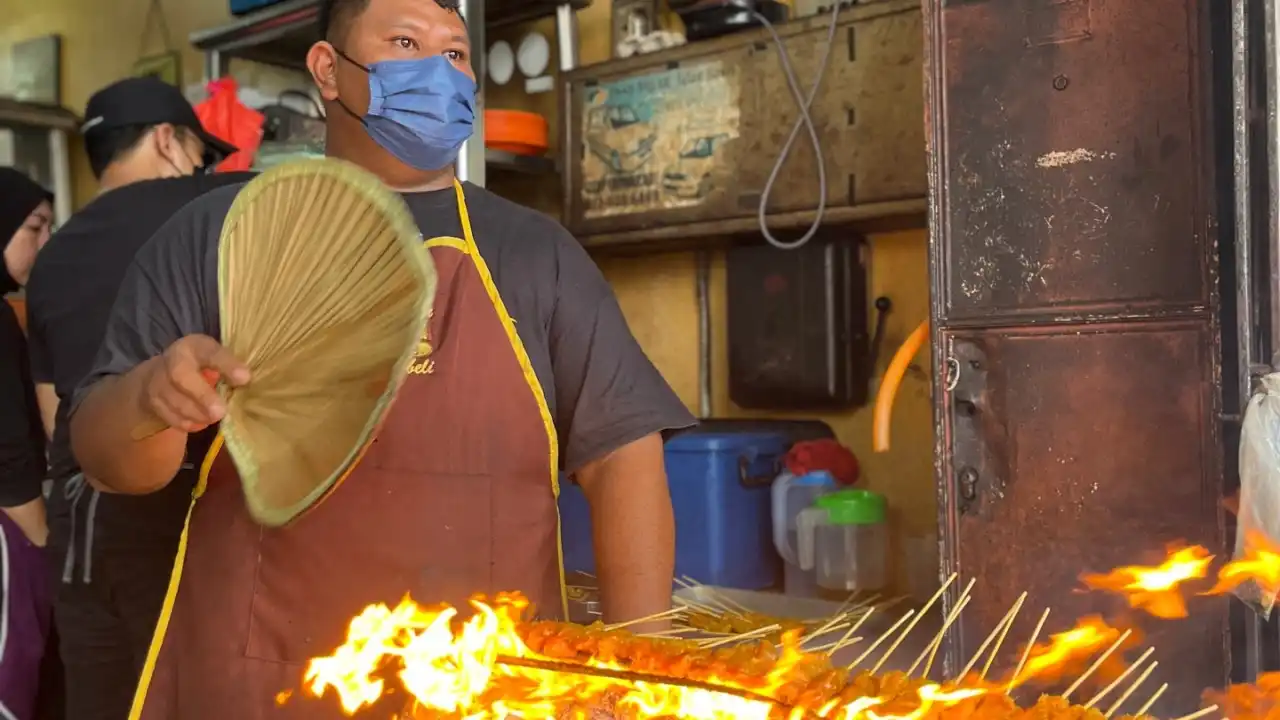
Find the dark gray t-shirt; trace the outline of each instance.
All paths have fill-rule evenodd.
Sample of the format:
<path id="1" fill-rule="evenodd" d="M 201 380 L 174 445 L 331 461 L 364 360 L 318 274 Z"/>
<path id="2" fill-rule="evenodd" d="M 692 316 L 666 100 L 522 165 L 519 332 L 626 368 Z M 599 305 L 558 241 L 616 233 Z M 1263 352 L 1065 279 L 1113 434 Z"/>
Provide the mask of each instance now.
<path id="1" fill-rule="evenodd" d="M 609 285 L 581 245 L 550 217 L 509 202 L 476 185 L 463 185 L 475 241 L 527 351 L 554 418 L 560 442 L 562 467 L 568 474 L 647 434 L 690 426 L 693 418 L 640 348 L 629 329 Z M 220 325 L 217 283 L 217 248 L 222 225 L 241 184 L 213 190 L 180 211 L 140 250 L 119 291 L 94 368 L 74 395 L 73 413 L 90 385 L 105 376 L 123 374 L 187 334 L 205 334 L 218 338 Z M 425 238 L 463 236 L 454 189 L 403 195 Z"/>

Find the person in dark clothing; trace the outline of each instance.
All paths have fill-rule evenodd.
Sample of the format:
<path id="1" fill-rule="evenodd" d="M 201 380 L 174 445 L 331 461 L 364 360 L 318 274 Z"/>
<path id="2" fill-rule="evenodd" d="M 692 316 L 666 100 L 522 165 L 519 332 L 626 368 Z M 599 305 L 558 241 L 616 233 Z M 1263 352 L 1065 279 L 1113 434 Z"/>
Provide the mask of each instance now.
<path id="1" fill-rule="evenodd" d="M 42 547 L 46 544 L 47 530 L 42 490 L 45 475 L 44 434 L 32 386 L 24 334 L 12 304 L 0 299 L 0 510 L 0 623 L 0 717 L 29 720 L 36 717 L 42 662 L 50 629 L 50 599 Z M 18 289 L 26 281 L 37 253 L 47 241 L 52 223 L 52 194 L 13 168 L 0 168 L 0 242 L 4 242 L 4 263 L 0 267 L 0 298 Z"/>
<path id="2" fill-rule="evenodd" d="M 326 154 L 364 168 L 403 196 L 439 274 L 435 302 L 393 406 L 350 474 L 329 496 L 287 527 L 264 529 L 248 516 L 235 468 L 215 443 L 190 519 L 164 622 L 158 629 L 132 712 L 144 720 L 271 717 L 325 720 L 345 714 L 335 703 L 275 703 L 280 692 L 295 689 L 309 658 L 335 647 L 352 615 L 371 602 L 393 602 L 407 594 L 422 603 L 448 602 L 462 608 L 474 592 L 522 591 L 544 617 L 564 617 L 568 598 L 559 557 L 556 500 L 561 470 L 581 486 L 590 503 L 604 622 L 642 621 L 670 607 L 675 531 L 663 455 L 662 432 L 690 426 L 694 419 L 637 343 L 605 278 L 579 243 L 554 220 L 455 177 L 455 160 L 474 127 L 477 106 L 467 30 L 455 0 L 330 0 L 320 3 L 321 35 L 305 59 L 326 107 Z M 214 190 L 181 210 L 141 249 L 120 288 L 94 368 L 70 400 L 71 435 L 76 456 L 96 485 L 118 493 L 148 494 L 166 487 L 189 454 L 189 435 L 219 423 L 225 408 L 201 372 L 207 368 L 232 387 L 251 383 L 250 371 L 221 345 L 218 246 L 231 207 L 243 185 Z M 166 429 L 142 439 L 133 433 L 160 422 Z"/>
<path id="3" fill-rule="evenodd" d="M 54 487 L 49 503 L 52 572 L 58 579 L 55 606 L 66 678 L 68 714 L 75 720 L 125 718 L 163 600 L 195 476 L 187 465 L 164 491 L 145 496 L 102 495 L 88 486 L 71 452 L 65 408 L 73 390 L 91 369 L 117 290 L 138 249 L 173 213 L 213 188 L 249 179 L 248 173 L 208 175 L 202 172 L 234 149 L 204 132 L 190 105 L 176 88 L 148 79 L 129 79 L 104 88 L 89 100 L 84 142 L 103 192 L 55 233 L 34 267 L 26 289 L 32 374 L 40 397 L 52 398 L 57 407 L 49 455 Z"/>

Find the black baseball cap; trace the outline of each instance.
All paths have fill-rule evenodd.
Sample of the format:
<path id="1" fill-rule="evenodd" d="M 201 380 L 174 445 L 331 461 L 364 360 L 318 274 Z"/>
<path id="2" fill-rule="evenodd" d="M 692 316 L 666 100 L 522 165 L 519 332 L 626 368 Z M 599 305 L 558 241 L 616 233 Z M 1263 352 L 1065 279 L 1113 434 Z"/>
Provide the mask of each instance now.
<path id="1" fill-rule="evenodd" d="M 153 77 L 135 77 L 122 80 L 105 87 L 92 95 L 87 104 L 81 133 L 87 136 L 95 131 L 130 126 L 168 124 L 186 128 L 198 136 L 205 145 L 207 153 L 213 153 L 217 162 L 236 152 L 237 148 L 211 134 L 203 127 L 192 106 L 178 88 Z"/>

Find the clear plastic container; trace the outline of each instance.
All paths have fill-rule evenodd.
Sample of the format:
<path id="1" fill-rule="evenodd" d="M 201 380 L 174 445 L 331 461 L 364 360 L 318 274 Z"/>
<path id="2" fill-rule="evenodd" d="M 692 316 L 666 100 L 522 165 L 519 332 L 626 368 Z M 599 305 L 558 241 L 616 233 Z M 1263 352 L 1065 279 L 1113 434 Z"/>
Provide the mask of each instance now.
<path id="1" fill-rule="evenodd" d="M 883 589 L 887 584 L 888 536 L 886 518 L 886 502 L 883 496 L 866 490 L 848 489 L 820 496 L 814 501 L 814 507 L 801 511 L 797 519 L 798 554 L 801 567 L 806 570 L 815 569 L 818 586 L 831 590 L 850 591 Z"/>
<path id="2" fill-rule="evenodd" d="M 811 507 L 817 498 L 836 489 L 836 482 L 829 472 L 817 471 L 798 476 L 784 470 L 774 481 L 771 492 L 772 522 L 773 539 L 776 550 L 784 562 L 784 589 L 786 594 L 795 597 L 818 597 L 820 593 L 813 569 L 805 570 L 800 567 L 797 540 L 797 518 L 802 511 Z"/>

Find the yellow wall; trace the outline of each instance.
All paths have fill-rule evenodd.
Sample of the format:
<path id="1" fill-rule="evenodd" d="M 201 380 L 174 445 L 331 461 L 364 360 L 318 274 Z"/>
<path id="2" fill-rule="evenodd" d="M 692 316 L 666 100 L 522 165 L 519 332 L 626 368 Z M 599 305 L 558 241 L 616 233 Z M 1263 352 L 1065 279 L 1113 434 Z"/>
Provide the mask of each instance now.
<path id="1" fill-rule="evenodd" d="M 870 452 L 870 409 L 819 416 L 833 426 L 841 440 L 851 446 L 862 462 L 867 486 L 887 495 L 895 512 L 900 588 L 936 583 L 935 500 L 932 474 L 933 440 L 927 371 L 929 359 L 922 355 L 904 381 L 895 414 L 892 451 L 880 455 Z M 66 105 L 79 113 L 92 90 L 127 74 L 137 54 L 149 0 L 0 0 L 0 46 L 52 32 L 64 35 L 62 86 Z M 697 327 L 694 256 L 686 253 L 643 258 L 601 259 L 601 263 L 641 344 L 690 408 L 697 410 Z M 926 233 L 922 230 L 872 237 L 871 296 L 888 295 L 894 303 L 876 378 L 894 349 L 927 314 Z M 162 0 L 175 43 L 183 48 L 184 81 L 197 82 L 202 76 L 202 58 L 184 42 L 189 32 L 229 20 L 225 0 Z M 713 264 L 712 287 L 714 341 L 713 414 L 724 418 L 747 414 L 731 405 L 727 392 L 723 257 L 718 257 Z M 598 0 L 580 14 L 583 63 L 599 62 L 609 56 L 609 0 Z M 487 106 L 538 110 L 552 120 L 554 143 L 555 93 L 526 97 L 517 82 L 489 90 Z M 491 177 L 491 186 L 542 208 L 554 209 L 559 189 L 543 180 Z M 75 171 L 78 206 L 93 195 L 93 180 L 79 152 Z M 264 80 L 270 72 L 239 63 L 232 69 L 243 84 Z M 528 27 L 491 34 L 490 41 L 503 37 L 516 42 Z M 534 26 L 551 38 L 555 34 L 549 19 Z M 157 31 L 153 30 L 150 53 L 162 51 Z"/>

